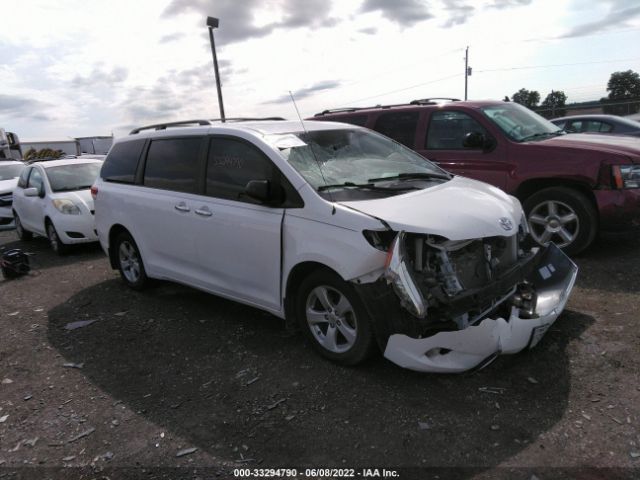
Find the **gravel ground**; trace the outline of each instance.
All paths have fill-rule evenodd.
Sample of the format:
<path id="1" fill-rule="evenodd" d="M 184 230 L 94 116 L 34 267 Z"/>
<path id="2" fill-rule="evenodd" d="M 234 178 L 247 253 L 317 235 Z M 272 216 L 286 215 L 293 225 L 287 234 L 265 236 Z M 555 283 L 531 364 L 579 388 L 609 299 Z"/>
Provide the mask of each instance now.
<path id="1" fill-rule="evenodd" d="M 21 244 L 10 230 L 0 233 L 0 245 L 22 247 L 33 253 L 33 272 L 28 276 L 0 284 L 0 478 L 232 478 L 234 468 L 262 469 L 271 468 L 355 468 L 355 479 L 366 475 L 364 468 L 396 469 L 400 478 L 520 478 L 528 480 L 558 478 L 607 479 L 640 478 L 640 336 L 636 314 L 640 306 L 640 234 L 604 237 L 586 254 L 576 259 L 581 271 L 567 309 L 535 350 L 501 358 L 479 373 L 459 375 L 428 375 L 402 370 L 380 357 L 359 368 L 338 367 L 318 357 L 297 333 L 286 332 L 282 321 L 262 312 L 184 287 L 164 282 L 141 294 L 125 288 L 97 246 L 80 247 L 64 258 L 53 255 L 44 238 Z"/>

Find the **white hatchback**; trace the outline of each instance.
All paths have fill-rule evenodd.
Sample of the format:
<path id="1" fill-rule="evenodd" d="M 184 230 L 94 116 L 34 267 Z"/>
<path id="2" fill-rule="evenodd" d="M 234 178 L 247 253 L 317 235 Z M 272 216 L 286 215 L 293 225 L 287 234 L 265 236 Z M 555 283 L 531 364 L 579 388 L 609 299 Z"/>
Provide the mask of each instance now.
<path id="1" fill-rule="evenodd" d="M 98 174 L 102 165 L 102 161 L 91 159 L 62 159 L 34 163 L 25 168 L 20 177 L 14 193 L 12 209 L 17 233 L 21 240 L 30 240 L 34 233 L 47 237 L 53 250 L 59 254 L 65 253 L 70 245 L 98 241 L 97 233 L 95 229 L 93 200 L 90 189 Z"/>
<path id="2" fill-rule="evenodd" d="M 333 361 L 351 365 L 362 361 L 378 348 L 394 363 L 419 371 L 456 372 L 484 366 L 501 353 L 513 353 L 536 345 L 564 308 L 578 269 L 554 244 L 541 249 L 527 247 L 527 229 L 520 201 L 489 185 L 450 174 L 405 147 L 370 130 L 340 123 L 269 121 L 222 123 L 195 121 L 138 128 L 113 145 L 92 191 L 96 199 L 96 226 L 102 247 L 129 287 L 141 289 L 153 278 L 175 281 L 262 309 L 299 326 L 317 351 Z"/>

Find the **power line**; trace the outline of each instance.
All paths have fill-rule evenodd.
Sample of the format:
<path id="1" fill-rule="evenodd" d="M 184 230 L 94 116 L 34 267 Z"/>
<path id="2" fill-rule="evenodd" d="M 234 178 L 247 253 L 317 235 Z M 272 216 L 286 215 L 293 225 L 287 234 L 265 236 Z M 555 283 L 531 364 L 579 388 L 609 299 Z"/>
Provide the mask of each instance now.
<path id="1" fill-rule="evenodd" d="M 573 66 L 595 64 L 600 64 L 622 62 L 629 61 L 640 60 L 640 57 L 636 57 L 632 58 L 621 59 L 611 60 L 607 60 L 587 62 L 568 63 L 562 64 L 535 65 L 516 67 L 497 68 L 493 69 L 475 70 L 476 73 L 496 72 L 505 71 L 520 70 L 540 68 L 562 67 L 569 66 Z"/>

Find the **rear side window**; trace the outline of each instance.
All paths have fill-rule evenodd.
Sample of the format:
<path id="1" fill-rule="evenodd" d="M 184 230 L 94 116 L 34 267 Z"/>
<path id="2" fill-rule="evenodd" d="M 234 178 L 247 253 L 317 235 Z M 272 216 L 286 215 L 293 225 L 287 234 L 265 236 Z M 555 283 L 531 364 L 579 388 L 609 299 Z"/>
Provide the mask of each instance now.
<path id="1" fill-rule="evenodd" d="M 428 129 L 426 145 L 426 149 L 453 149 L 458 150 L 465 149 L 464 144 L 465 137 L 468 133 L 477 132 L 488 136 L 488 133 L 482 125 L 465 113 L 456 111 L 437 111 L 432 114 Z"/>
<path id="2" fill-rule="evenodd" d="M 400 112 L 388 113 L 380 115 L 375 123 L 374 130 L 412 149 L 415 143 L 415 137 L 419 115 L 417 111 L 413 112 Z"/>
<path id="3" fill-rule="evenodd" d="M 152 140 L 146 160 L 143 184 L 148 187 L 187 193 L 199 193 L 198 183 L 199 161 L 199 152 L 202 141 L 202 137 L 187 137 L 181 138 Z"/>
<path id="4" fill-rule="evenodd" d="M 19 178 L 17 186 L 21 188 L 27 188 L 27 181 L 30 171 L 31 173 L 32 168 L 25 168 L 22 172 Z"/>
<path id="5" fill-rule="evenodd" d="M 254 203 L 252 199 L 244 195 L 245 187 L 250 180 L 273 180 L 274 166 L 270 159 L 257 148 L 242 141 L 224 138 L 213 138 L 211 141 L 207 165 L 206 194 L 215 197 Z"/>
<path id="6" fill-rule="evenodd" d="M 350 124 L 358 126 L 363 126 L 366 124 L 368 117 L 367 115 L 354 115 L 352 116 L 344 116 L 338 117 L 334 119 L 329 119 L 332 121 L 341 122 Z"/>
<path id="7" fill-rule="evenodd" d="M 144 146 L 144 139 L 118 143 L 113 146 L 105 160 L 104 164 L 101 171 L 101 177 L 106 181 L 122 183 L 134 183 L 138 162 Z"/>

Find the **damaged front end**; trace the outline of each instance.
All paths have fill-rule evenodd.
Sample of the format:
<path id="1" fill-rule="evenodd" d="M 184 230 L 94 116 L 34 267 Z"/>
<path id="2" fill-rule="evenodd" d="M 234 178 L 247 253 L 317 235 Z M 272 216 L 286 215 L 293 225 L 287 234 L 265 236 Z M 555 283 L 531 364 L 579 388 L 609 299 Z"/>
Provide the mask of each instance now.
<path id="1" fill-rule="evenodd" d="M 401 307 L 400 320 L 390 320 L 390 308 L 376 310 L 376 322 L 388 340 L 384 349 L 385 357 L 403 367 L 419 371 L 458 372 L 485 366 L 498 355 L 518 352 L 536 345 L 564 308 L 577 276 L 577 267 L 555 244 L 526 250 L 521 247 L 526 231 L 509 237 L 500 236 L 452 242 L 442 237 L 399 232 L 389 247 L 384 278 L 390 284 Z M 388 287 L 379 286 L 377 292 L 370 292 L 379 304 L 385 296 L 387 305 L 392 299 Z"/>

